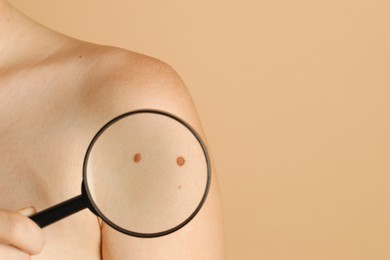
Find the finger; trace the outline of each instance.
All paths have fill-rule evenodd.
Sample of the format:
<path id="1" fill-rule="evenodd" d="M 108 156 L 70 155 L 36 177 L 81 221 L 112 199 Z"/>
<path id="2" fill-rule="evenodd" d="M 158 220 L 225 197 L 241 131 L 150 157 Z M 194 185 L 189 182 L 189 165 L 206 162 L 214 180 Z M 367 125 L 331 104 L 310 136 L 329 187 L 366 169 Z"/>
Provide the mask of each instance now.
<path id="1" fill-rule="evenodd" d="M 23 208 L 17 211 L 20 213 L 24 215 L 25 216 L 30 216 L 36 213 L 37 211 L 35 207 L 31 206 L 29 207 Z"/>
<path id="2" fill-rule="evenodd" d="M 44 242 L 43 231 L 37 224 L 27 217 L 17 212 L 1 210 L 0 215 L 0 243 L 4 244 L 11 245 L 29 254 L 38 254 L 42 250 Z"/>
<path id="3" fill-rule="evenodd" d="M 31 260 L 31 256 L 26 253 L 20 250 L 19 250 L 12 246 L 0 244 L 0 259 L 4 259 L 21 260 Z"/>

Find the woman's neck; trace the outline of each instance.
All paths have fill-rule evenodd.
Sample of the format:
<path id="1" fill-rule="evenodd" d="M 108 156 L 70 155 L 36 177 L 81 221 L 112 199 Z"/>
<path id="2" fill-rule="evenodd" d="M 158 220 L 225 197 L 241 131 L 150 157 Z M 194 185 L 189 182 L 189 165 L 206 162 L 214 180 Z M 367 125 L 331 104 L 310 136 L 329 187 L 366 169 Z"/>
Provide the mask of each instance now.
<path id="1" fill-rule="evenodd" d="M 61 46 L 60 34 L 53 31 L 29 18 L 8 3 L 4 0 L 0 0 L 0 72 L 10 68 L 21 63 L 29 63 L 37 61 L 40 58 L 51 55 L 54 52 Z"/>

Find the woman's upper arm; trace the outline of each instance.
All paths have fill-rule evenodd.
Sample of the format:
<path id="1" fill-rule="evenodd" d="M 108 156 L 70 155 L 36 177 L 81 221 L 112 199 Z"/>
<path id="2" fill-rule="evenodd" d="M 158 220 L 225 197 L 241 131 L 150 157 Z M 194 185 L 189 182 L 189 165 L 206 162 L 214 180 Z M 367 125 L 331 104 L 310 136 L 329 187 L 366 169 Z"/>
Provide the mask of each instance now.
<path id="1" fill-rule="evenodd" d="M 158 60 L 148 57 L 139 59 L 137 63 L 130 62 L 129 66 L 127 62 L 116 72 L 117 76 L 111 76 L 104 86 L 99 87 L 95 94 L 89 95 L 96 100 L 90 100 L 88 104 L 96 104 L 101 118 L 102 114 L 106 121 L 122 113 L 141 108 L 150 108 L 162 110 L 174 114 L 183 119 L 193 127 L 200 135 L 207 146 L 207 141 L 198 116 L 195 106 L 189 93 L 183 82 L 176 72 L 168 65 Z M 222 213 L 218 182 L 215 167 L 210 149 L 208 149 L 211 160 L 211 181 L 210 190 L 204 205 L 194 219 L 185 226 L 177 231 L 168 235 L 156 238 L 140 238 L 128 236 L 113 229 L 103 222 L 101 226 L 102 238 L 102 259 L 220 259 L 224 259 L 224 242 Z"/>

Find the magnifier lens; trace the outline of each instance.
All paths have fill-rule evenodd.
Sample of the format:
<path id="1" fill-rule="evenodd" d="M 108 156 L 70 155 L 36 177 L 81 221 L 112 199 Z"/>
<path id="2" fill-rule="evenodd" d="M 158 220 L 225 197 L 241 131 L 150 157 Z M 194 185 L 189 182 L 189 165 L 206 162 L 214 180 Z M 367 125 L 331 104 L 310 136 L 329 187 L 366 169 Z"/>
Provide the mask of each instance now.
<path id="1" fill-rule="evenodd" d="M 144 234 L 149 234 L 163 232 L 170 230 L 187 221 L 196 213 L 205 197 L 209 178 L 208 160 L 201 143 L 190 129 L 182 123 L 167 115 L 155 113 L 136 113 L 121 118 L 113 122 L 105 128 L 96 136 L 87 153 L 84 168 L 84 182 L 89 198 L 103 220 L 112 226 L 123 231 Z"/>

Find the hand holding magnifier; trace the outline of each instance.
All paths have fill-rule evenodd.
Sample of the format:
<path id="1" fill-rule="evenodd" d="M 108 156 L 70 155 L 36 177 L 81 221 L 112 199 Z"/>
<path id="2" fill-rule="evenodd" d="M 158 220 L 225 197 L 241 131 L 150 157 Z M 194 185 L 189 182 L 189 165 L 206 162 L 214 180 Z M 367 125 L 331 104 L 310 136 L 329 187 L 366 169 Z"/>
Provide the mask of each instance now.
<path id="1" fill-rule="evenodd" d="M 171 114 L 157 110 L 137 110 L 120 115 L 103 126 L 91 141 L 84 158 L 82 190 L 80 195 L 40 212 L 30 217 L 42 228 L 83 209 L 88 208 L 109 225 L 119 231 L 132 236 L 150 238 L 169 234 L 179 229 L 188 223 L 198 212 L 202 206 L 209 191 L 211 172 L 208 154 L 205 145 L 195 130 L 182 120 Z"/>

